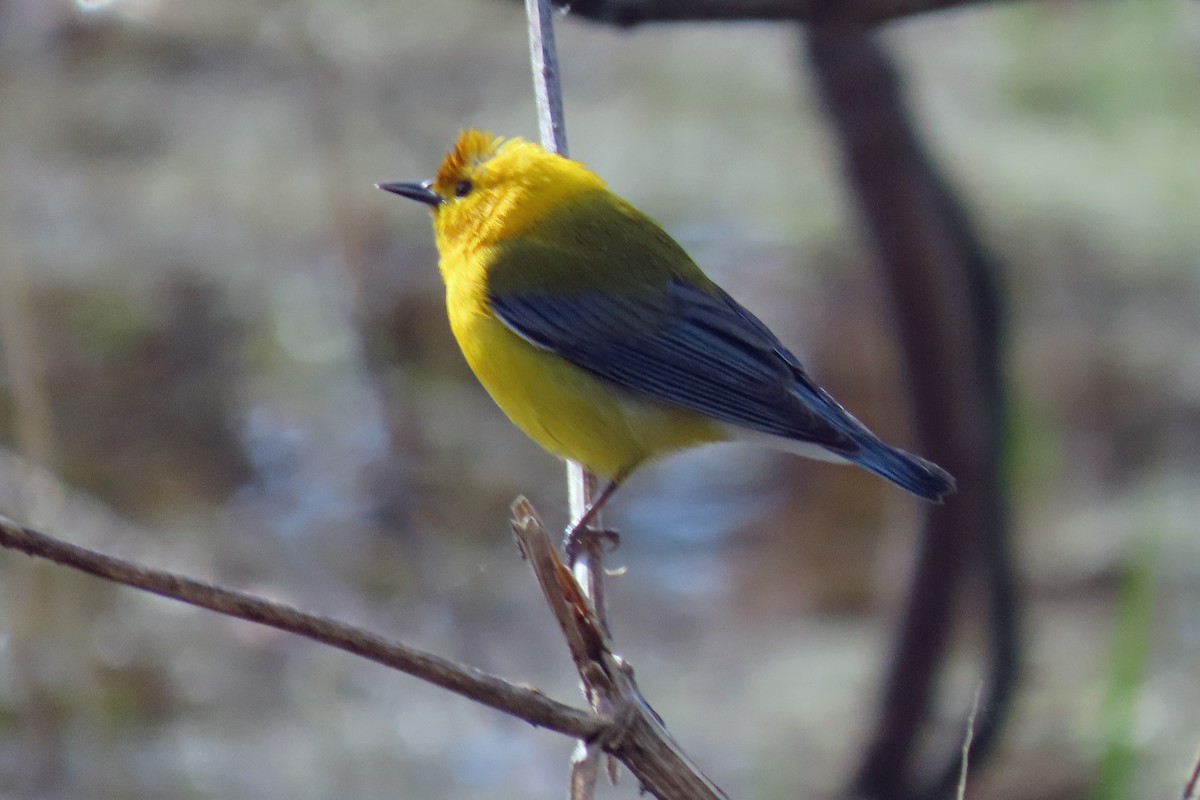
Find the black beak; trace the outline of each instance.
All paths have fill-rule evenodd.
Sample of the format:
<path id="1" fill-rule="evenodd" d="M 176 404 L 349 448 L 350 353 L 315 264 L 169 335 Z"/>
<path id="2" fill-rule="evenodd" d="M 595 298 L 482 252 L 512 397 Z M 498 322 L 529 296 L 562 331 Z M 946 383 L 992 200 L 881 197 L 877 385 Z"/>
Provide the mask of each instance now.
<path id="1" fill-rule="evenodd" d="M 443 198 L 432 190 L 432 181 L 427 180 L 419 183 L 405 182 L 375 184 L 377 188 L 426 204 L 432 207 L 437 207 L 445 202 Z"/>

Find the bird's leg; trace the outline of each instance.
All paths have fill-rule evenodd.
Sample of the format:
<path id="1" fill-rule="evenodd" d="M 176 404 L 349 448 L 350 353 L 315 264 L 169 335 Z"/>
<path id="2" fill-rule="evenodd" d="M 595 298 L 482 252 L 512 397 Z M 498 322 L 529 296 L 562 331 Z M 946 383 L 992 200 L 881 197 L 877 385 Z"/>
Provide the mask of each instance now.
<path id="1" fill-rule="evenodd" d="M 600 493 L 592 501 L 578 520 L 567 529 L 564 541 L 564 548 L 569 564 L 573 564 L 580 545 L 580 540 L 587 535 L 599 535 L 615 543 L 618 538 L 615 531 L 594 531 L 589 528 L 590 523 L 621 484 L 620 479 L 614 479 L 609 482 Z"/>

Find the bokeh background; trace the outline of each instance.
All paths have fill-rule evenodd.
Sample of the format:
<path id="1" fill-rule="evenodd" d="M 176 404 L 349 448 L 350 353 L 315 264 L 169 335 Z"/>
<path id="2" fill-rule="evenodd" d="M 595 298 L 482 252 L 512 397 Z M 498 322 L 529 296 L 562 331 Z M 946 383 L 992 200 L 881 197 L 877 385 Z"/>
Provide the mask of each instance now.
<path id="1" fill-rule="evenodd" d="M 460 126 L 536 137 L 522 8 L 500 0 L 78 0 L 0 0 L 0 513 L 71 539 L 336 615 L 578 702 L 570 661 L 506 528 L 507 504 L 524 492 L 550 521 L 566 522 L 562 469 L 510 426 L 471 378 L 447 330 L 427 213 L 371 187 L 374 182 L 429 177 Z M 984 5 L 890 25 L 884 39 L 901 64 L 924 134 L 1004 265 L 1011 307 L 1012 495 L 1026 613 L 1023 684 L 997 760 L 971 784 L 972 797 L 1177 797 L 1200 739 L 1200 37 L 1200 5 L 1190 0 L 1051 0 Z M 0 552 L 0 798 L 515 798 L 562 796 L 569 742 L 410 679 L 313 644 Z M 682 456 L 638 475 L 611 506 L 628 574 L 612 583 L 613 628 L 646 693 L 687 750 L 732 797 L 828 797 L 846 780 L 870 724 L 921 511 L 913 501 L 864 474 L 729 445 Z M 713 276 L 776 329 L 827 387 L 889 439 L 905 442 L 905 407 L 886 305 L 791 25 L 691 25 L 618 33 L 566 17 L 558 25 L 571 152 L 666 226 Z M 967 626 L 944 684 L 941 736 L 951 742 L 976 686 L 978 639 Z M 1130 745 L 1131 783 L 1109 780 L 1114 741 Z M 630 776 L 602 797 L 637 797 Z"/>

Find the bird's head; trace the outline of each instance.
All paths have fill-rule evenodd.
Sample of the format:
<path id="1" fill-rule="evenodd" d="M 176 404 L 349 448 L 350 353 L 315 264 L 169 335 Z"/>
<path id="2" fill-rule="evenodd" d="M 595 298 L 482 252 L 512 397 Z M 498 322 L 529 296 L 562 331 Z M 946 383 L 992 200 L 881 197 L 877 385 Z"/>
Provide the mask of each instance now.
<path id="1" fill-rule="evenodd" d="M 438 247 L 441 252 L 487 246 L 524 233 L 544 221 L 565 203 L 583 194 L 604 189 L 603 181 L 581 164 L 548 152 L 537 145 L 518 138 L 502 139 L 478 130 L 465 130 L 459 136 L 454 147 L 444 158 L 434 179 L 418 183 L 378 184 L 379 188 L 427 204 L 432 209 Z"/>

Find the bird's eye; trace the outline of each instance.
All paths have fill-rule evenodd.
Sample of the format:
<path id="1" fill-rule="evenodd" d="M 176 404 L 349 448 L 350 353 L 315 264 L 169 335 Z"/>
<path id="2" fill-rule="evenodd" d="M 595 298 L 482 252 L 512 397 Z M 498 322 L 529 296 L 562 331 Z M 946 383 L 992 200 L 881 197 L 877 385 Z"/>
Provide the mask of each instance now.
<path id="1" fill-rule="evenodd" d="M 473 187 L 471 181 L 463 179 L 459 181 L 455 184 L 454 191 L 455 196 L 459 198 L 465 197 L 472 191 Z"/>

